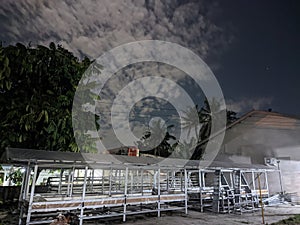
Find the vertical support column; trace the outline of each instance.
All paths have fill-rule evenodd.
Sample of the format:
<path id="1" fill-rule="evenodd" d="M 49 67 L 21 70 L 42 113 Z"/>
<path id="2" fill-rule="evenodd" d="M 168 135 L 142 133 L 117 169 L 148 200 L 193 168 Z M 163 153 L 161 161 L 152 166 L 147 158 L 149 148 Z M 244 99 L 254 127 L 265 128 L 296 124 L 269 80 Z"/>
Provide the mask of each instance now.
<path id="1" fill-rule="evenodd" d="M 267 175 L 268 177 L 267 173 L 266 169 L 264 172 L 265 176 L 265 180 L 267 192 L 268 199 L 270 197 L 269 194 L 269 190 L 268 179 Z"/>
<path id="2" fill-rule="evenodd" d="M 253 191 L 251 191 L 251 195 L 252 207 L 252 211 L 254 211 L 255 205 L 254 205 L 256 201 L 257 199 L 258 201 L 257 196 L 258 196 L 257 194 L 255 182 L 255 176 L 254 171 L 251 171 L 252 177 L 252 183 Z"/>
<path id="3" fill-rule="evenodd" d="M 29 194 L 30 184 L 30 175 L 31 177 L 30 172 L 31 170 L 29 164 L 28 167 L 25 183 L 26 183 L 26 187 L 25 187 L 26 189 L 24 191 L 24 199 L 26 199 Z"/>
<path id="4" fill-rule="evenodd" d="M 139 174 L 139 170 L 136 169 L 135 172 L 135 176 L 137 177 L 134 178 L 135 182 L 134 186 L 137 192 L 138 190 L 139 192 L 140 179 Z"/>
<path id="5" fill-rule="evenodd" d="M 32 181 L 31 190 L 29 202 L 28 211 L 26 220 L 26 224 L 29 224 L 31 216 L 31 213 L 33 201 L 35 189 L 35 185 L 37 177 L 38 169 L 38 165 L 35 165 L 34 168 L 34 172 Z"/>
<path id="6" fill-rule="evenodd" d="M 251 171 L 252 175 L 252 185 L 253 183 L 252 187 L 253 185 L 253 190 L 256 190 L 255 179 L 254 171 Z"/>
<path id="7" fill-rule="evenodd" d="M 102 169 L 102 194 L 104 194 L 104 184 L 105 180 L 104 179 L 105 171 L 106 170 Z"/>
<path id="8" fill-rule="evenodd" d="M 70 196 L 70 192 L 71 178 L 71 170 L 69 169 L 68 179 L 67 192 L 67 196 Z"/>
<path id="9" fill-rule="evenodd" d="M 128 167 L 126 167 L 125 174 L 125 181 L 124 192 L 124 196 L 125 200 L 123 212 L 123 222 L 127 221 L 126 220 L 126 215 L 127 199 L 127 193 L 128 177 Z"/>
<path id="10" fill-rule="evenodd" d="M 118 190 L 121 191 L 121 180 L 122 182 L 121 175 L 121 169 L 118 169 Z"/>
<path id="11" fill-rule="evenodd" d="M 95 171 L 96 170 L 92 169 L 92 174 L 91 178 L 92 176 L 91 185 L 90 191 L 93 192 L 94 187 L 94 183 Z"/>
<path id="12" fill-rule="evenodd" d="M 133 191 L 133 170 L 131 170 L 130 177 L 131 182 L 130 183 L 130 192 L 132 195 Z"/>
<path id="13" fill-rule="evenodd" d="M 144 184 L 144 179 L 143 181 L 144 177 L 144 171 L 142 168 L 141 173 L 141 193 L 143 197 L 144 193 L 143 194 L 144 190 L 144 186 L 143 188 Z"/>
<path id="14" fill-rule="evenodd" d="M 157 202 L 158 206 L 158 217 L 162 216 L 161 215 L 160 208 L 161 207 L 160 204 L 160 190 L 161 192 L 160 187 L 160 168 L 158 168 L 157 173 L 157 182 L 158 196 L 158 204 Z"/>
<path id="15" fill-rule="evenodd" d="M 184 186 L 185 202 L 185 214 L 188 214 L 188 210 L 187 212 L 188 206 L 188 195 L 187 191 L 188 185 L 188 181 L 187 183 L 188 178 L 187 171 L 185 167 L 184 172 L 184 177 L 185 179 Z"/>
<path id="16" fill-rule="evenodd" d="M 282 195 L 284 191 L 283 188 L 282 175 L 280 165 L 280 160 L 277 160 L 277 163 L 279 175 L 280 187 L 281 193 Z"/>
<path id="17" fill-rule="evenodd" d="M 260 178 L 260 174 L 258 174 L 258 184 L 259 188 L 260 200 L 261 210 L 262 220 L 262 224 L 265 224 L 264 215 L 264 206 L 262 196 L 261 185 Z"/>
<path id="18" fill-rule="evenodd" d="M 62 190 L 62 182 L 63 170 L 61 167 L 60 172 L 59 183 L 58 190 L 58 194 L 61 194 Z"/>
<path id="19" fill-rule="evenodd" d="M 204 172 L 199 169 L 198 171 L 199 177 L 199 195 L 200 207 L 200 211 L 203 212 L 203 203 L 202 192 L 204 185 L 205 187 L 204 179 L 204 175 L 203 177 Z"/>
<path id="20" fill-rule="evenodd" d="M 181 190 L 183 192 L 184 192 L 183 185 L 182 184 L 186 181 L 183 180 L 183 176 L 181 171 L 180 176 Z"/>
<path id="21" fill-rule="evenodd" d="M 23 195 L 24 187 L 25 187 L 24 182 L 26 178 L 26 168 L 24 172 L 22 175 L 22 179 L 20 192 L 19 197 L 19 207 L 20 205 L 20 204 L 23 199 Z"/>
<path id="22" fill-rule="evenodd" d="M 30 184 L 30 162 L 28 162 L 28 164 L 26 168 L 25 177 L 24 185 L 23 189 L 24 188 L 22 196 L 22 199 L 26 199 L 27 195 L 28 195 L 28 191 Z"/>
<path id="23" fill-rule="evenodd" d="M 81 209 L 80 214 L 80 225 L 83 225 L 83 217 L 84 207 L 84 203 L 86 191 L 86 184 L 87 178 L 88 166 L 85 167 L 84 180 L 83 184 L 82 197 Z"/>
<path id="24" fill-rule="evenodd" d="M 109 178 L 109 197 L 111 197 L 112 187 L 112 167 L 110 167 Z"/>
<path id="25" fill-rule="evenodd" d="M 229 172 L 230 180 L 230 188 L 233 189 L 234 187 L 233 176 L 233 172 L 231 171 Z"/>
<path id="26" fill-rule="evenodd" d="M 166 188 L 167 192 L 169 192 L 169 188 L 170 182 L 169 183 L 170 177 L 170 173 L 169 175 L 170 171 L 167 171 L 167 175 Z M 171 178 L 172 180 L 172 177 Z"/>
<path id="27" fill-rule="evenodd" d="M 69 196 L 72 197 L 73 191 L 73 187 L 75 172 L 75 167 L 73 166 L 71 174 L 71 178 L 70 191 Z"/>
<path id="28" fill-rule="evenodd" d="M 25 169 L 24 174 L 23 172 L 22 182 L 19 198 L 18 209 L 20 210 L 19 219 L 19 225 L 23 224 L 22 223 L 23 211 L 24 211 L 23 200 L 24 200 L 26 196 L 25 195 L 25 190 L 27 186 L 27 184 L 26 180 L 28 179 L 27 176 L 29 176 L 27 171 L 31 170 L 30 169 L 29 165 L 31 164 L 28 161 L 28 165 Z"/>
<path id="29" fill-rule="evenodd" d="M 218 213 L 220 212 L 220 200 L 223 200 L 223 195 L 221 195 L 221 171 L 220 169 L 216 169 L 214 173 L 214 187 L 213 198 L 212 211 Z"/>
<path id="30" fill-rule="evenodd" d="M 153 184 L 154 188 L 158 187 L 157 186 L 157 170 L 156 172 L 154 168 L 153 173 L 154 174 L 153 181 L 154 181 Z"/>
<path id="31" fill-rule="evenodd" d="M 203 171 L 201 172 L 202 176 L 202 178 L 203 184 L 202 182 L 202 187 L 205 187 L 206 186 L 205 179 L 205 172 Z"/>

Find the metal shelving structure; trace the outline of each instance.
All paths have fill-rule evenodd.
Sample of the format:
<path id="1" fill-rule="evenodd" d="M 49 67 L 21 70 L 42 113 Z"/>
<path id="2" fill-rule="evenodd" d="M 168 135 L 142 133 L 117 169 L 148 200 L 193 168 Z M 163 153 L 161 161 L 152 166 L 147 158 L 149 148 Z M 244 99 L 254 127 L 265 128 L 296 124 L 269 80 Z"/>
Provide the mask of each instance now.
<path id="1" fill-rule="evenodd" d="M 261 194 L 263 198 L 269 198 L 269 192 L 267 171 L 274 171 L 274 169 L 259 168 L 255 169 L 249 168 L 250 169 L 228 168 L 212 168 L 187 170 L 188 186 L 187 188 L 188 192 L 189 206 L 192 208 L 198 208 L 202 213 L 205 208 L 216 213 L 243 213 L 249 211 L 253 211 L 259 207 L 259 195 Z M 259 189 L 257 184 L 258 174 L 263 177 L 261 183 L 265 184 Z"/>
<path id="2" fill-rule="evenodd" d="M 180 211 L 187 214 L 186 169 L 177 167 L 174 165 L 163 165 L 157 164 L 157 159 L 150 165 L 151 159 L 145 159 L 137 157 L 119 156 L 114 160 L 109 155 L 78 154 L 74 153 L 49 152 L 32 150 L 8 149 L 7 154 L 10 161 L 19 165 L 23 164 L 26 170 L 23 176 L 20 198 L 20 208 L 19 224 L 50 224 L 59 213 L 64 213 L 69 212 L 78 216 L 80 225 L 84 224 L 84 221 L 115 217 L 119 217 L 126 221 L 127 216 L 145 213 L 155 213 L 159 217 L 162 212 L 171 211 Z M 48 177 L 46 188 L 40 188 L 36 183 L 38 174 L 41 169 L 55 169 L 61 171 L 59 177 Z M 115 161 L 110 163 L 109 160 Z"/>
<path id="3" fill-rule="evenodd" d="M 50 224 L 59 213 L 70 212 L 78 216 L 80 225 L 84 224 L 84 221 L 116 217 L 120 217 L 124 222 L 128 216 L 144 213 L 156 214 L 159 218 L 162 212 L 171 211 L 178 211 L 188 214 L 188 207 L 194 208 L 207 209 L 217 213 L 228 213 L 237 212 L 242 213 L 258 206 L 257 196 L 260 192 L 266 199 L 269 195 L 267 174 L 268 170 L 274 171 L 274 169 L 260 165 L 236 165 L 232 169 L 232 164 L 226 165 L 214 162 L 209 167 L 200 168 L 199 161 L 190 161 L 183 166 L 181 159 L 168 159 L 165 163 L 160 163 L 161 159 L 145 157 L 130 157 L 132 156 L 79 153 L 53 152 L 23 149 L 15 149 L 7 148 L 5 157 L 8 162 L 25 168 L 19 201 L 20 216 L 18 225 L 27 224 Z M 38 174 L 41 169 L 53 169 L 61 171 L 58 176 L 48 178 L 46 185 L 42 186 L 36 184 Z M 262 177 L 264 181 L 258 182 L 258 177 Z M 263 184 L 259 190 L 258 183 Z"/>

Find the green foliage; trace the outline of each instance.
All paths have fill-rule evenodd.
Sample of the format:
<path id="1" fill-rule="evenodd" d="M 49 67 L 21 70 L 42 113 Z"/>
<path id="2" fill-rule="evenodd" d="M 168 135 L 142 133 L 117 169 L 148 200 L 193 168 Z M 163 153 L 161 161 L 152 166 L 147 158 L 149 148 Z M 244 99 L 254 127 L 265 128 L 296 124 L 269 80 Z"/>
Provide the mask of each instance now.
<path id="1" fill-rule="evenodd" d="M 91 63 L 87 58 L 81 61 L 68 51 L 61 46 L 51 43 L 49 48 L 40 45 L 34 48 L 25 46 L 19 43 L 14 46 L 0 47 L 0 111 L 1 115 L 0 128 L 0 150 L 3 151 L 5 147 L 9 146 L 14 147 L 40 149 L 64 151 L 79 151 L 75 141 L 72 125 L 72 103 L 77 85 L 82 75 Z"/>
<path id="2" fill-rule="evenodd" d="M 19 168 L 15 170 L 10 173 L 9 174 L 7 178 L 8 179 L 9 179 L 16 185 L 21 185 L 22 181 L 22 172 L 20 168 Z"/>
<path id="3" fill-rule="evenodd" d="M 300 215 L 296 215 L 287 219 L 282 220 L 276 223 L 272 223 L 272 225 L 281 225 L 285 224 L 294 225 L 300 224 Z"/>

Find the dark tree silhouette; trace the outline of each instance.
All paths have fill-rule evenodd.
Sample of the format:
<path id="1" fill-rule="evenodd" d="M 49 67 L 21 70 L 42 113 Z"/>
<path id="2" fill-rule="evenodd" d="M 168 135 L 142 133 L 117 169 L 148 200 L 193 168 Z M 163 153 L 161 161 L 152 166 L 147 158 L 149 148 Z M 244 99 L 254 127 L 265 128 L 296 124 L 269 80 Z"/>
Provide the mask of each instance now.
<path id="1" fill-rule="evenodd" d="M 52 150 L 67 151 L 77 151 L 79 150 L 76 144 L 72 127 L 72 102 L 77 85 L 82 75 L 91 63 L 87 58 L 81 61 L 68 51 L 61 46 L 52 43 L 47 47 L 39 45 L 36 47 L 25 46 L 21 44 L 17 44 L 14 46 L 0 46 L 0 111 L 1 115 L 0 128 L 0 151 L 9 146 L 14 147 Z"/>
<path id="2" fill-rule="evenodd" d="M 173 149 L 170 143 L 170 140 L 176 140 L 176 137 L 170 134 L 169 130 L 174 126 L 170 125 L 166 127 L 165 129 L 160 120 L 154 122 L 149 130 L 145 132 L 140 141 L 137 142 L 137 146 L 138 146 L 141 152 L 145 152 L 156 156 L 167 157 L 171 154 Z"/>
<path id="3" fill-rule="evenodd" d="M 198 143 L 193 154 L 191 158 L 193 160 L 199 160 L 203 156 L 208 141 L 211 133 L 211 128 L 212 116 L 219 116 L 217 115 L 212 115 L 211 112 L 211 108 L 209 107 L 214 107 L 214 109 L 219 109 L 220 107 L 219 103 L 217 101 L 213 100 L 211 106 L 209 104 L 207 100 L 207 98 L 204 102 L 204 105 L 198 113 L 199 117 L 199 120 L 202 125 L 199 134 L 200 138 L 198 139 Z M 226 111 L 227 121 L 227 125 L 231 124 L 232 123 L 238 119 L 237 114 L 236 112 L 232 111 Z M 215 110 L 213 111 L 217 111 L 219 110 Z"/>

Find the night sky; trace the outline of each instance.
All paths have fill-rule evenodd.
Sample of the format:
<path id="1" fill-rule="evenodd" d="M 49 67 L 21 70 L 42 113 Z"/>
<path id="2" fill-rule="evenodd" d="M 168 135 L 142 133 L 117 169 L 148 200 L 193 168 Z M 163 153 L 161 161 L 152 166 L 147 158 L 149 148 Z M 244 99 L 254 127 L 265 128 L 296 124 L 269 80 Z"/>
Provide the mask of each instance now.
<path id="1" fill-rule="evenodd" d="M 272 108 L 273 111 L 290 114 L 300 114 L 300 108 L 299 104 L 300 94 L 300 10 L 300 1 L 223 1 L 221 5 L 223 12 L 224 21 L 230 21 L 234 30 L 234 41 L 220 60 L 221 68 L 215 72 L 227 99 L 235 99 L 234 104 L 238 103 L 242 106 L 242 102 L 246 102 L 250 99 L 261 103 L 260 108 L 263 109 Z"/>
<path id="2" fill-rule="evenodd" d="M 189 48 L 202 57 L 211 68 L 216 76 L 222 88 L 229 109 L 236 111 L 242 114 L 254 108 L 264 110 L 271 108 L 275 111 L 288 114 L 300 115 L 299 101 L 300 97 L 300 67 L 299 63 L 300 55 L 300 1 L 233 0 L 229 1 L 139 1 L 132 0 L 124 1 L 42 1 L 34 0 L 32 1 L 3 1 L 0 7 L 0 38 L 4 45 L 13 44 L 17 42 L 48 45 L 51 41 L 61 44 L 79 57 L 85 55 L 91 58 L 96 58 L 106 51 L 121 44 L 136 40 L 155 39 L 175 42 Z"/>

